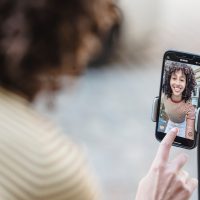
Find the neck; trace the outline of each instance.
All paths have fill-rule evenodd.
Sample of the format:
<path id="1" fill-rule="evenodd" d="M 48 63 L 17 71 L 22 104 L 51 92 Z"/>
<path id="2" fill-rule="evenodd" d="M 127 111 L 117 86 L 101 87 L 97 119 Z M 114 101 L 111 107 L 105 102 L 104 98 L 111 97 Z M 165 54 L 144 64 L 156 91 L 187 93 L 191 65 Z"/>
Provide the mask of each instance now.
<path id="1" fill-rule="evenodd" d="M 182 100 L 182 95 L 176 96 L 172 94 L 171 99 L 174 101 L 178 102 Z"/>

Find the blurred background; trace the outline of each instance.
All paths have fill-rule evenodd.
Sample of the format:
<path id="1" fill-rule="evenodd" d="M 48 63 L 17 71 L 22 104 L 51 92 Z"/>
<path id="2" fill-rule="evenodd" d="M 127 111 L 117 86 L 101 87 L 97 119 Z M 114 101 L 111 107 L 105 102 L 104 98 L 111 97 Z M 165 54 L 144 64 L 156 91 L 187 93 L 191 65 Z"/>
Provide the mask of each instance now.
<path id="1" fill-rule="evenodd" d="M 151 110 L 153 98 L 158 95 L 159 90 L 162 56 L 166 50 L 172 49 L 200 54 L 200 1 L 196 0 L 119 0 L 117 3 L 121 10 L 122 16 L 121 24 L 117 27 L 113 27 L 108 38 L 104 46 L 104 50 L 100 56 L 89 65 L 83 76 L 75 79 L 68 78 L 67 81 L 70 82 L 70 86 L 63 89 L 56 98 L 52 97 L 55 102 L 54 108 L 49 110 L 42 94 L 39 100 L 40 103 L 36 102 L 34 106 L 41 112 L 56 121 L 71 138 L 82 146 L 88 154 L 88 158 L 90 162 L 97 174 L 103 189 L 105 196 L 105 200 L 123 200 L 134 199 L 138 182 L 146 173 L 154 156 L 159 144 L 154 137 L 155 125 L 151 120 Z M 189 154 L 190 158 L 186 168 L 192 176 L 196 176 L 197 167 L 196 160 L 196 150 L 186 150 L 173 148 L 171 156 L 173 157 L 183 151 Z M 197 190 L 191 199 L 197 200 Z"/>

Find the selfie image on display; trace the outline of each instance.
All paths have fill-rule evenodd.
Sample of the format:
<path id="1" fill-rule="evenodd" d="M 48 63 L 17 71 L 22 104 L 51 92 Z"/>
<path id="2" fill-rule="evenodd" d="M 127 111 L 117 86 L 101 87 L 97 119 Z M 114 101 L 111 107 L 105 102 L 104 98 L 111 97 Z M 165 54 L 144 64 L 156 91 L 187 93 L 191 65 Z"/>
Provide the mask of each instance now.
<path id="1" fill-rule="evenodd" d="M 164 63 L 164 70 L 162 82 L 160 110 L 159 115 L 157 131 L 164 133 L 168 133 L 173 127 L 177 127 L 179 130 L 177 136 L 183 138 L 194 140 L 195 136 L 195 114 L 197 110 L 200 105 L 199 99 L 200 85 L 200 66 L 191 64 L 183 63 L 166 59 Z"/>

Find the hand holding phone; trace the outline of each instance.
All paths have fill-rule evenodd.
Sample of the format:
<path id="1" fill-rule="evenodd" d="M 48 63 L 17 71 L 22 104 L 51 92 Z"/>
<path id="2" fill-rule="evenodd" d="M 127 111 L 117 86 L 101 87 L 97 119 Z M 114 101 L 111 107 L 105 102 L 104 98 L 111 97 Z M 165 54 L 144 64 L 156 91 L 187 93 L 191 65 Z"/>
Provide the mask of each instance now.
<path id="1" fill-rule="evenodd" d="M 171 129 L 175 127 L 179 130 L 174 142 L 173 145 L 191 149 L 196 146 L 197 132 L 195 129 L 195 123 L 196 113 L 200 105 L 199 97 L 200 91 L 200 56 L 194 55 L 192 54 L 174 51 L 167 51 L 164 55 L 163 59 L 163 63 L 161 76 L 160 91 L 159 95 L 158 106 L 156 130 L 156 138 L 161 141 L 164 137 Z"/>

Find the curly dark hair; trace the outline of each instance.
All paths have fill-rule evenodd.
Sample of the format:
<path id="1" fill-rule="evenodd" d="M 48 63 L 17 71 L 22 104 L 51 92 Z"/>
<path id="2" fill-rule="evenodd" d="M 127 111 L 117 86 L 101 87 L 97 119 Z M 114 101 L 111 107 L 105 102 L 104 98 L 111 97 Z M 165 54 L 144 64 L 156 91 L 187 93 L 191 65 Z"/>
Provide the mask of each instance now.
<path id="1" fill-rule="evenodd" d="M 184 101 L 186 102 L 192 99 L 191 98 L 192 92 L 193 92 L 196 85 L 196 82 L 195 75 L 192 68 L 186 64 L 177 62 L 172 62 L 169 66 L 165 68 L 164 77 L 163 85 L 162 90 L 163 88 L 163 93 L 169 98 L 171 98 L 172 94 L 172 90 L 170 86 L 170 81 L 172 74 L 176 72 L 177 71 L 181 70 L 184 75 L 185 73 L 186 79 L 186 86 L 182 94 L 182 100 L 186 100 Z"/>
<path id="2" fill-rule="evenodd" d="M 48 89 L 52 91 L 58 89 L 58 76 L 65 74 L 78 74 L 82 72 L 89 61 L 96 56 L 101 49 L 103 43 L 112 27 L 120 23 L 120 14 L 118 9 L 112 0 L 24 0 L 0 0 L 0 86 L 21 94 L 31 101 L 41 89 Z"/>

